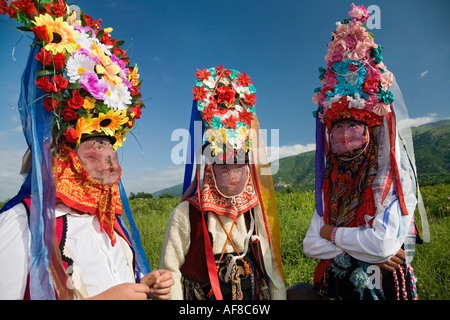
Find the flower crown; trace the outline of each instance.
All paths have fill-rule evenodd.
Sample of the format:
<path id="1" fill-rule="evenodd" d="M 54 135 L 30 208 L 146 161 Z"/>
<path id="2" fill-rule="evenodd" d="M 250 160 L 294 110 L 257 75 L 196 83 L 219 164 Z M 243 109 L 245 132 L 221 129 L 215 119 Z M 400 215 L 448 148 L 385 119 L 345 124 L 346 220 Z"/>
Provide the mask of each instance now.
<path id="1" fill-rule="evenodd" d="M 203 120 L 205 127 L 206 139 L 210 144 L 210 148 L 213 156 L 218 155 L 221 160 L 225 160 L 233 156 L 237 159 L 237 154 L 242 153 L 246 154 L 251 148 L 251 142 L 249 138 L 249 132 L 255 111 L 256 94 L 256 90 L 249 76 L 232 69 L 227 70 L 221 65 L 218 67 L 201 70 L 197 69 L 197 80 L 193 90 L 194 96 L 193 100 L 197 100 L 197 107 Z"/>
<path id="2" fill-rule="evenodd" d="M 367 31 L 363 24 L 368 20 L 369 14 L 363 5 L 359 7 L 352 4 L 352 9 L 349 13 L 351 20 L 347 19 L 343 23 L 337 22 L 337 29 L 332 33 L 333 39 L 328 45 L 328 51 L 325 57 L 327 68 L 319 68 L 320 74 L 319 78 L 323 86 L 316 89 L 312 98 L 318 109 L 315 115 L 330 129 L 336 120 L 349 118 L 365 122 L 370 126 L 381 125 L 385 115 L 391 112 L 391 105 L 394 100 L 392 93 L 387 89 L 392 85 L 393 75 L 386 68 L 382 61 L 381 46 L 375 43 L 373 35 Z"/>
<path id="3" fill-rule="evenodd" d="M 0 8 L 0 13 L 8 15 L 24 25 L 21 30 L 32 31 L 36 39 L 35 45 L 42 47 L 36 58 L 43 66 L 37 73 L 36 86 L 44 92 L 43 103 L 46 110 L 53 113 L 53 129 L 55 140 L 63 137 L 68 144 L 79 144 L 83 136 L 95 134 L 103 134 L 113 138 L 115 149 L 123 143 L 125 136 L 135 124 L 135 120 L 140 118 L 141 110 L 144 106 L 139 91 L 142 81 L 138 81 L 139 77 L 137 65 L 131 66 L 124 50 L 119 47 L 125 42 L 111 38 L 111 28 L 102 29 L 101 24 L 102 20 L 96 21 L 82 12 L 75 6 L 69 6 L 62 0 L 30 0 L 28 1 L 11 1 L 9 5 L 3 4 Z"/>

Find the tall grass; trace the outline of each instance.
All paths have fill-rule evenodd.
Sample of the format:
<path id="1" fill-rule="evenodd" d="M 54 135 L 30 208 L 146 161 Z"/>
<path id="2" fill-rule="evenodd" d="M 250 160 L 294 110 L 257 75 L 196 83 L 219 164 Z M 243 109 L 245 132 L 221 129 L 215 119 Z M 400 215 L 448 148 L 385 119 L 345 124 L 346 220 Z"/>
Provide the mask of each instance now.
<path id="1" fill-rule="evenodd" d="M 412 263 L 417 281 L 419 298 L 425 300 L 450 300 L 450 252 L 449 248 L 450 240 L 450 185 L 438 185 L 440 186 L 422 187 L 422 193 L 429 220 L 431 235 L 431 241 L 417 246 L 416 254 Z M 294 192 L 290 193 L 277 193 L 277 203 L 279 216 L 281 236 L 281 251 L 287 288 L 298 282 L 312 282 L 312 276 L 317 260 L 306 257 L 303 252 L 303 239 L 309 226 L 310 220 L 315 208 L 314 192 Z M 154 199 L 130 200 L 130 205 L 136 225 L 140 231 L 141 240 L 151 268 L 158 269 L 162 244 L 169 215 L 178 203 L 179 198 Z M 416 217 L 419 224 L 420 218 Z"/>
<path id="2" fill-rule="evenodd" d="M 450 300 L 450 185 L 425 186 L 421 189 L 428 216 L 432 241 L 416 246 L 416 253 L 412 263 L 417 281 L 419 298 L 423 300 Z M 277 193 L 277 203 L 279 216 L 281 236 L 281 251 L 287 288 L 298 282 L 312 282 L 312 276 L 317 260 L 306 257 L 303 252 L 303 240 L 309 225 L 315 207 L 314 198 L 314 192 L 294 192 L 290 193 Z M 180 198 L 156 198 L 152 199 L 134 199 L 129 201 L 133 216 L 140 233 L 142 245 L 152 270 L 158 269 L 161 249 L 169 216 L 178 203 Z M 416 216 L 416 221 L 420 227 L 420 217 Z"/>

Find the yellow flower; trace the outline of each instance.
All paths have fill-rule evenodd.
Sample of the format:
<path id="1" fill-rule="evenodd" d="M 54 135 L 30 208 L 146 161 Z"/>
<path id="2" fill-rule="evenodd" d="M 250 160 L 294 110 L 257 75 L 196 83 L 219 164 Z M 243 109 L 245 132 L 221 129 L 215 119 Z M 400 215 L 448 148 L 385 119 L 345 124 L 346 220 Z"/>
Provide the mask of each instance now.
<path id="1" fill-rule="evenodd" d="M 78 133 L 78 137 L 77 146 L 79 145 L 81 138 L 83 134 L 88 134 L 92 133 L 93 130 L 91 128 L 92 119 L 90 118 L 79 117 L 77 120 L 76 127 L 76 132 Z"/>
<path id="2" fill-rule="evenodd" d="M 136 64 L 132 71 L 129 73 L 128 77 L 128 81 L 132 83 L 133 86 L 135 86 L 139 83 L 138 79 L 139 77 L 137 64 Z"/>
<path id="3" fill-rule="evenodd" d="M 105 114 L 101 112 L 97 118 L 93 118 L 90 127 L 93 131 L 102 132 L 110 136 L 114 136 L 116 131 L 122 128 L 120 127 L 129 120 L 125 109 L 123 110 L 119 109 L 115 111 L 111 110 Z"/>
<path id="4" fill-rule="evenodd" d="M 47 13 L 43 15 L 42 14 L 37 17 L 32 21 L 35 26 L 45 26 L 51 35 L 51 41 L 45 45 L 45 49 L 52 52 L 52 54 L 60 53 L 64 53 L 64 51 L 71 53 L 76 50 L 76 43 L 74 39 L 80 36 L 77 31 L 76 31 L 63 20 L 63 17 L 57 17 L 55 20 Z"/>
<path id="5" fill-rule="evenodd" d="M 245 126 L 241 126 L 237 131 L 238 138 L 242 141 L 245 141 L 247 139 L 248 135 L 248 131 L 246 127 Z"/>
<path id="6" fill-rule="evenodd" d="M 86 96 L 84 99 L 84 103 L 83 108 L 88 111 L 92 110 L 95 106 L 96 99 Z"/>
<path id="7" fill-rule="evenodd" d="M 93 55 L 97 56 L 100 63 L 96 65 L 96 71 L 98 74 L 102 74 L 109 80 L 114 84 L 117 85 L 122 83 L 122 79 L 117 75 L 122 69 L 117 65 L 112 63 L 110 57 L 105 54 L 101 47 L 97 46 L 96 42 L 93 43 L 93 48 L 91 52 Z"/>

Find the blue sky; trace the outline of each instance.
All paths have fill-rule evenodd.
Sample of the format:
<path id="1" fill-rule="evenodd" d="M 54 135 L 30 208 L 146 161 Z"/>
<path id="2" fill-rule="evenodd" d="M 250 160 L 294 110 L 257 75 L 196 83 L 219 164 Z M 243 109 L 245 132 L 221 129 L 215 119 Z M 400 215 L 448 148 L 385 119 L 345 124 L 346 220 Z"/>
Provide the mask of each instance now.
<path id="1" fill-rule="evenodd" d="M 372 29 L 376 43 L 383 45 L 384 63 L 395 75 L 404 96 L 412 123 L 417 125 L 450 117 L 450 109 L 447 97 L 450 87 L 449 67 L 450 63 L 450 19 L 450 0 L 408 0 L 359 2 L 339 0 L 238 0 L 221 1 L 213 0 L 180 0 L 100 1 L 74 0 L 84 11 L 95 19 L 103 18 L 102 27 L 113 27 L 113 37 L 124 41 L 132 62 L 137 62 L 143 83 L 141 91 L 147 107 L 144 111 L 134 130 L 137 140 L 129 134 L 123 148 L 119 148 L 119 158 L 124 171 L 123 182 L 127 192 L 153 192 L 183 182 L 184 164 L 174 165 L 171 156 L 172 149 L 180 142 L 170 140 L 175 129 L 188 128 L 189 124 L 196 68 L 202 69 L 220 65 L 245 72 L 252 78 L 257 90 L 257 114 L 261 127 L 269 132 L 266 145 L 279 146 L 280 157 L 311 150 L 314 146 L 314 119 L 311 112 L 315 109 L 311 99 L 314 88 L 319 87 L 318 68 L 325 65 L 324 57 L 336 22 L 348 17 L 352 4 L 377 5 L 380 9 L 380 29 Z M 22 179 L 18 173 L 25 146 L 17 106 L 21 77 L 31 41 L 4 22 L 15 23 L 2 15 L 0 28 L 0 201 L 14 196 L 20 187 Z M 278 130 L 280 140 L 271 142 L 271 130 Z"/>

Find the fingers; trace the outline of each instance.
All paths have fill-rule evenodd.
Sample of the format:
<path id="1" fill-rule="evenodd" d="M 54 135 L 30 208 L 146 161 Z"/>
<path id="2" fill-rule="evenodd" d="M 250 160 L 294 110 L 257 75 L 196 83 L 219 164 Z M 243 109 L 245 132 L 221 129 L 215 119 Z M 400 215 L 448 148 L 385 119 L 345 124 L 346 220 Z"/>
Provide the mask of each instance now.
<path id="1" fill-rule="evenodd" d="M 170 291 L 172 286 L 175 282 L 173 278 L 172 272 L 162 269 L 160 270 L 153 271 L 145 276 L 141 279 L 141 283 L 148 284 L 149 290 L 148 294 L 150 298 L 156 299 L 165 300 L 169 299 L 170 295 Z"/>

